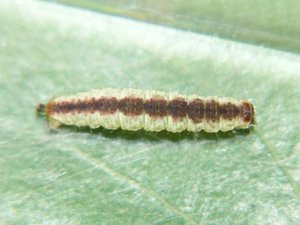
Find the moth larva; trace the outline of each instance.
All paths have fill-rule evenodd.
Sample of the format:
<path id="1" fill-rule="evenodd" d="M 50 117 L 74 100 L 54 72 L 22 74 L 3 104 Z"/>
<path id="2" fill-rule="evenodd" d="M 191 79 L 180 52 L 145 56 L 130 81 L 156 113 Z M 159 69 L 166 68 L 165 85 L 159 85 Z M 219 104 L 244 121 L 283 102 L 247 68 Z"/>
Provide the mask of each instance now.
<path id="1" fill-rule="evenodd" d="M 172 132 L 180 132 L 184 130 L 195 132 L 202 130 L 209 132 L 227 131 L 235 129 L 244 129 L 249 127 L 254 119 L 254 109 L 252 104 L 247 100 L 238 101 L 231 98 L 201 97 L 194 95 L 187 96 L 176 93 L 168 93 L 150 90 L 124 89 L 104 89 L 100 90 L 93 90 L 69 96 L 55 98 L 45 105 L 41 104 L 37 107 L 38 112 L 46 114 L 50 128 L 57 128 L 62 124 L 80 126 L 88 126 L 92 128 L 103 127 L 109 129 L 116 129 L 121 128 L 125 130 L 138 130 L 143 128 L 147 131 L 157 131 L 166 130 Z"/>

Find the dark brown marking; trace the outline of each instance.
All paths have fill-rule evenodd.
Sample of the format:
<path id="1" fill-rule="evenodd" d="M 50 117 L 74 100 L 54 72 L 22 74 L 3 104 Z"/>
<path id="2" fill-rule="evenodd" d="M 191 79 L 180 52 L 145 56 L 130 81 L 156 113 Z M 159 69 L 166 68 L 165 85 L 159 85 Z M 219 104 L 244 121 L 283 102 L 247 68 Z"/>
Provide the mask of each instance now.
<path id="1" fill-rule="evenodd" d="M 236 118 L 239 114 L 239 107 L 237 105 L 233 104 L 233 117 Z"/>
<path id="2" fill-rule="evenodd" d="M 219 110 L 218 108 L 219 114 L 219 116 L 226 120 L 232 120 L 236 118 L 239 114 L 240 111 L 238 106 L 229 102 L 221 105 L 219 105 Z"/>
<path id="3" fill-rule="evenodd" d="M 188 116 L 192 121 L 196 123 L 200 123 L 204 118 L 204 104 L 203 100 L 199 99 L 195 99 L 190 102 L 189 101 L 188 110 Z"/>
<path id="4" fill-rule="evenodd" d="M 112 114 L 116 112 L 118 108 L 118 100 L 114 97 L 110 97 L 112 98 L 102 98 L 98 99 L 99 102 L 99 106 L 98 111 L 100 111 L 100 113 L 107 114 Z"/>
<path id="5" fill-rule="evenodd" d="M 219 112 L 220 118 L 225 119 L 226 119 L 225 116 L 226 108 L 226 104 L 224 103 L 220 103 L 219 106 Z"/>
<path id="6" fill-rule="evenodd" d="M 91 108 L 92 108 L 92 112 L 94 113 L 100 110 L 101 102 L 105 99 L 103 98 L 98 99 L 92 98 L 91 105 L 92 105 Z"/>
<path id="7" fill-rule="evenodd" d="M 217 104 L 215 100 L 210 100 L 206 102 L 205 107 L 205 117 L 208 121 L 212 121 L 214 122 L 218 119 L 217 116 Z"/>
<path id="8" fill-rule="evenodd" d="M 240 116 L 245 123 L 252 123 L 254 116 L 254 110 L 252 104 L 247 102 L 243 102 L 241 106 L 240 107 Z"/>
<path id="9" fill-rule="evenodd" d="M 212 100 L 211 103 L 211 114 L 212 112 L 211 118 L 212 122 L 215 122 L 219 120 L 217 113 L 218 111 L 218 105 L 216 101 L 214 100 Z"/>
<path id="10" fill-rule="evenodd" d="M 233 118 L 233 106 L 231 102 L 230 102 L 228 103 L 227 104 L 227 117 L 229 121 L 230 119 L 230 122 Z"/>
<path id="11" fill-rule="evenodd" d="M 216 102 L 216 121 L 219 122 L 220 120 L 222 107 L 220 103 L 217 101 Z"/>
<path id="12" fill-rule="evenodd" d="M 151 98 L 153 99 L 146 100 L 144 104 L 144 109 L 145 113 L 146 113 L 151 117 L 163 117 L 167 115 L 168 109 L 167 105 L 168 105 L 166 100 L 162 99 L 157 99 Z"/>
<path id="13" fill-rule="evenodd" d="M 63 111 L 68 112 L 66 113 L 70 112 L 75 113 L 75 111 L 81 111 L 81 108 L 80 110 L 79 106 L 81 103 L 81 101 L 79 100 L 80 102 L 77 103 L 75 100 L 70 100 L 72 101 L 68 102 L 65 103 Z"/>
<path id="14" fill-rule="evenodd" d="M 45 113 L 45 108 L 46 106 L 45 105 L 40 103 L 37 108 L 37 112 L 40 113 Z"/>
<path id="15" fill-rule="evenodd" d="M 224 103 L 222 106 L 222 118 L 226 120 L 230 120 L 232 118 L 231 113 L 231 105 L 233 105 L 229 102 L 230 103 Z"/>
<path id="16" fill-rule="evenodd" d="M 61 113 L 88 112 L 95 113 L 93 112 L 99 111 L 100 113 L 109 114 L 116 112 L 118 108 L 118 101 L 116 98 L 112 97 L 113 98 L 101 98 L 96 100 L 95 98 L 89 99 L 91 100 L 65 101 L 56 103 L 52 103 L 48 108 L 49 113 Z"/>
<path id="17" fill-rule="evenodd" d="M 233 105 L 230 101 L 228 104 L 228 114 L 229 120 L 232 120 L 233 118 Z"/>
<path id="18" fill-rule="evenodd" d="M 64 102 L 54 103 L 53 103 L 52 107 L 52 111 L 55 112 L 60 112 L 64 113 L 70 111 L 72 106 L 71 103 L 63 101 Z"/>
<path id="19" fill-rule="evenodd" d="M 91 113 L 95 113 L 97 108 L 96 106 L 96 102 L 97 102 L 95 98 L 93 96 L 90 101 L 89 99 L 89 110 Z"/>
<path id="20" fill-rule="evenodd" d="M 188 105 L 186 101 L 182 98 L 177 98 L 170 101 L 169 100 L 168 107 L 168 113 L 173 119 L 177 120 L 181 120 L 185 117 L 186 117 L 188 109 Z"/>
<path id="21" fill-rule="evenodd" d="M 143 113 L 144 107 L 143 100 L 142 98 L 130 97 L 125 97 L 119 101 L 119 110 L 126 115 L 140 115 Z"/>

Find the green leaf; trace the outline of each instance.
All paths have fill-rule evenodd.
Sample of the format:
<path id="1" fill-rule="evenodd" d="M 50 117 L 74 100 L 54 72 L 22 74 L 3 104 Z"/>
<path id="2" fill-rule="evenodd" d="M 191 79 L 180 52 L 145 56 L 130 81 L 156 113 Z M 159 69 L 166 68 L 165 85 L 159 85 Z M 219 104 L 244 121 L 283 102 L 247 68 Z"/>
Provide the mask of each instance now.
<path id="1" fill-rule="evenodd" d="M 123 16 L 149 22 L 202 33 L 210 34 L 233 40 L 267 46 L 284 50 L 300 53 L 300 23 L 295 21 L 300 21 L 300 3 L 296 0 L 250 0 L 188 0 L 159 1 L 153 0 L 142 0 L 138 1 L 128 0 L 54 0 L 57 2 L 82 7 L 115 15 Z"/>
<path id="2" fill-rule="evenodd" d="M 295 224 L 300 221 L 300 122 L 300 91 L 299 87 L 300 55 L 292 54 L 148 24 L 43 2 L 20 2 L 2 1 L 0 11 L 0 117 L 1 121 L 0 138 L 0 200 L 0 224 Z M 153 89 L 208 96 L 230 96 L 238 99 L 250 98 L 256 107 L 256 126 L 252 130 L 213 134 L 193 134 L 186 132 L 180 134 L 140 132 L 77 129 L 73 127 L 65 127 L 53 132 L 48 128 L 45 120 L 36 116 L 35 111 L 38 103 L 48 101 L 51 97 L 75 93 L 79 91 L 107 87 Z"/>

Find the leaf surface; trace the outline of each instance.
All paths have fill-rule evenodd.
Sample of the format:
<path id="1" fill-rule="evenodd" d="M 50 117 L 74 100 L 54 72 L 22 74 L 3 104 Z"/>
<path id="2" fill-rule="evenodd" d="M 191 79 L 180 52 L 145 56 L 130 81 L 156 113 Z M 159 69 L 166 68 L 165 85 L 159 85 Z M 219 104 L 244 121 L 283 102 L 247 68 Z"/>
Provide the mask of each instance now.
<path id="1" fill-rule="evenodd" d="M 56 0 L 54 1 L 69 5 L 86 8 L 106 13 L 135 19 L 178 28 L 191 31 L 219 36 L 227 39 L 271 47 L 287 51 L 295 52 L 299 54 L 300 50 L 300 44 L 299 40 L 300 34 L 300 23 L 296 22 L 300 20 L 300 3 L 296 0 L 287 0 L 283 1 L 277 0 L 238 0 L 240 1 L 232 0 L 179 0 L 167 1 L 145 0 L 140 1 L 128 0 L 103 0 L 99 1 L 91 0 Z"/>
<path id="2" fill-rule="evenodd" d="M 300 219 L 300 160 L 300 122 L 300 91 L 299 87 L 300 55 L 224 40 L 214 37 L 196 34 L 72 8 L 51 3 L 26 1 L 20 2 L 3 1 L 0 10 L 0 117 L 1 121 L 0 142 L 1 183 L 0 188 L 0 220 L 2 224 L 207 224 L 296 224 Z M 250 98 L 256 107 L 256 126 L 252 130 L 213 134 L 193 134 L 186 132 L 180 134 L 140 132 L 77 129 L 73 127 L 65 127 L 56 131 L 51 131 L 44 120 L 35 116 L 36 105 L 40 102 L 46 102 L 52 97 L 105 87 L 153 89 L 206 96 L 229 96 L 239 99 Z"/>

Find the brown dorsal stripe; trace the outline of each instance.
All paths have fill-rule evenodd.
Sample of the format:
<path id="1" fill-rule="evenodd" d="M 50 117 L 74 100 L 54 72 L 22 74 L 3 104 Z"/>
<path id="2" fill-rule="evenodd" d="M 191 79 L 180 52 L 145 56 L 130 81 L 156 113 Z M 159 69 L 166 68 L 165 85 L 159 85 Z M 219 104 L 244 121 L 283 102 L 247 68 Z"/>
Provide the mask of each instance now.
<path id="1" fill-rule="evenodd" d="M 115 113 L 118 109 L 118 100 L 114 97 L 110 97 L 112 98 L 101 98 L 97 100 L 98 102 L 96 106 L 96 109 L 97 107 L 99 112 L 100 110 L 100 113 L 109 114 Z"/>
<path id="2" fill-rule="evenodd" d="M 221 102 L 220 104 L 217 100 L 216 103 L 216 121 L 220 121 L 220 118 L 222 114 L 221 115 L 222 111 L 222 107 Z"/>
<path id="3" fill-rule="evenodd" d="M 51 108 L 49 111 L 52 113 L 60 113 L 81 112 L 92 112 L 99 111 L 102 113 L 108 113 L 110 114 L 116 112 L 118 108 L 118 101 L 116 98 L 112 97 L 113 98 L 103 98 L 97 99 L 93 98 L 90 100 L 67 101 L 65 101 L 51 104 Z"/>
<path id="4" fill-rule="evenodd" d="M 222 115 L 223 119 L 224 119 L 228 120 L 232 118 L 232 114 L 231 110 L 232 112 L 231 107 L 231 103 L 226 103 L 222 105 Z"/>
<path id="5" fill-rule="evenodd" d="M 233 117 L 236 118 L 239 114 L 239 107 L 237 105 L 233 104 Z"/>
<path id="6" fill-rule="evenodd" d="M 89 103 L 90 105 L 89 110 L 93 113 L 95 113 L 97 111 L 98 107 L 98 102 L 93 96 Z"/>
<path id="7" fill-rule="evenodd" d="M 222 104 L 215 100 L 209 100 L 205 101 L 201 99 L 196 98 L 188 102 L 183 98 L 176 98 L 168 102 L 167 100 L 160 98 L 152 98 L 144 101 L 143 98 L 135 97 L 125 97 L 119 100 L 114 97 L 102 97 L 98 99 L 93 98 L 84 100 L 75 100 L 56 102 L 51 103 L 46 110 L 52 113 L 78 113 L 82 112 L 87 113 L 89 112 L 94 113 L 98 111 L 102 114 L 112 114 L 119 111 L 128 116 L 136 116 L 145 113 L 152 117 L 161 117 L 170 116 L 175 120 L 180 120 L 187 117 L 196 123 L 201 123 L 205 118 L 207 121 L 218 122 L 221 118 L 227 120 L 232 120 L 239 116 L 244 122 L 250 122 L 253 118 L 253 108 L 249 103 L 245 102 L 238 106 L 230 102 L 224 103 Z"/>
<path id="8" fill-rule="evenodd" d="M 125 97 L 119 101 L 119 110 L 125 115 L 140 115 L 143 113 L 144 107 L 143 99 L 141 98 L 129 97 Z"/>
<path id="9" fill-rule="evenodd" d="M 220 117 L 221 115 L 223 119 L 230 120 L 235 119 L 239 114 L 239 107 L 234 104 L 233 104 L 229 102 L 227 103 L 222 104 L 224 105 L 219 106 L 220 108 Z"/>
<path id="10" fill-rule="evenodd" d="M 217 118 L 217 104 L 215 100 L 210 100 L 206 102 L 205 107 L 205 118 L 209 121 L 211 121 L 216 122 L 214 121 L 219 120 L 219 118 Z"/>
<path id="11" fill-rule="evenodd" d="M 90 104 L 86 101 L 79 101 L 79 103 L 74 105 L 72 104 L 70 104 L 69 108 L 70 106 L 77 107 L 75 108 L 79 111 L 83 111 L 82 112 L 88 111 L 89 105 Z M 65 104 L 68 105 L 68 104 L 69 103 Z M 73 110 L 68 110 L 71 111 Z"/>
<path id="12" fill-rule="evenodd" d="M 148 99 L 150 100 L 146 100 L 144 104 L 144 109 L 145 113 L 146 113 L 151 117 L 164 117 L 167 115 L 168 111 L 168 103 L 166 100 L 162 99 Z"/>
<path id="13" fill-rule="evenodd" d="M 191 101 L 190 101 L 188 105 L 188 116 L 192 121 L 196 123 L 200 123 L 204 118 L 204 101 L 200 99 L 195 99 Z"/>
<path id="14" fill-rule="evenodd" d="M 186 117 L 188 110 L 188 105 L 186 101 L 182 98 L 177 98 L 170 101 L 169 100 L 168 109 L 168 115 L 172 117 L 174 119 L 184 119 L 182 118 Z"/>
<path id="15" fill-rule="evenodd" d="M 226 116 L 228 120 L 232 120 L 233 118 L 232 114 L 233 115 L 232 105 L 230 101 L 229 103 L 226 104 L 226 110 L 227 108 L 226 112 Z"/>

